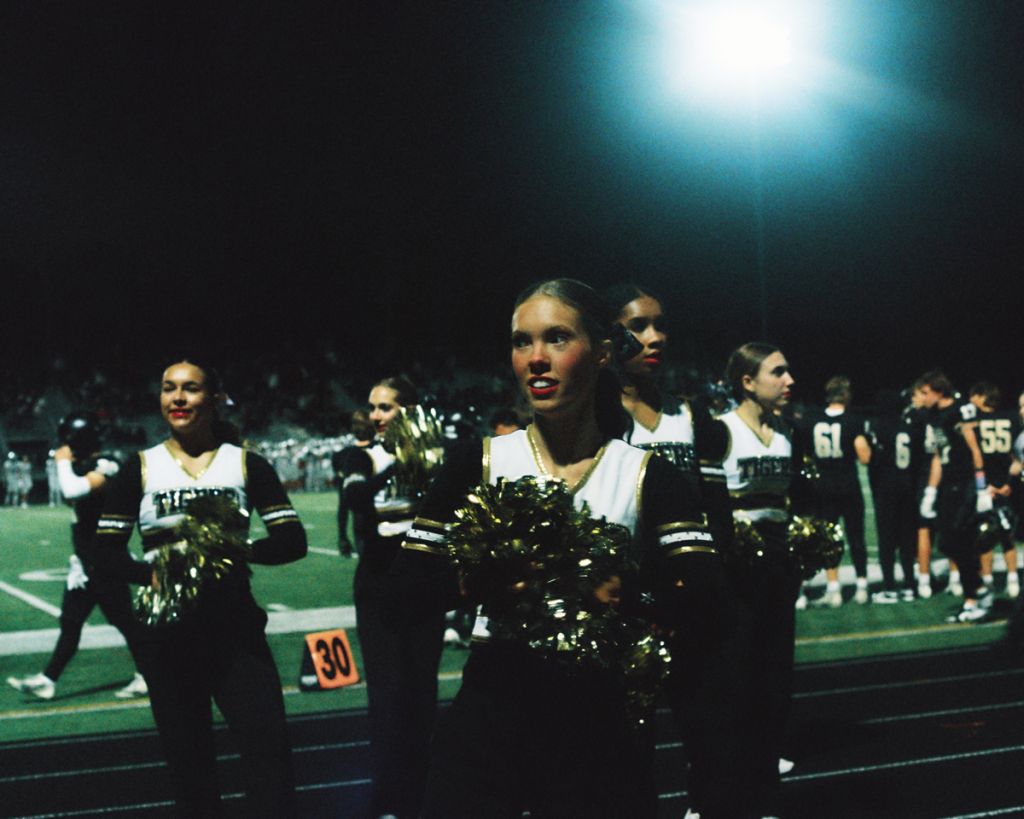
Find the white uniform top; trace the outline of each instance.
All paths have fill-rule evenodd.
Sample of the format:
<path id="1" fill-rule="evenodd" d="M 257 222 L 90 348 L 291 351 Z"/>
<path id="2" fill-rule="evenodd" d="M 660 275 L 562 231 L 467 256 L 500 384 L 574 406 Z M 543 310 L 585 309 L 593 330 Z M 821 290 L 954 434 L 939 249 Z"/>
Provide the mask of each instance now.
<path id="1" fill-rule="evenodd" d="M 642 508 L 642 487 L 647 465 L 652 454 L 633 447 L 620 440 L 614 439 L 607 442 L 598 452 L 591 466 L 572 490 L 574 505 L 579 511 L 586 502 L 593 518 L 603 518 L 626 528 L 635 538 Z M 496 484 L 499 478 L 514 480 L 528 475 L 542 479 L 549 477 L 527 429 L 491 438 L 485 438 L 483 442 L 483 479 L 485 483 Z M 471 637 L 477 641 L 490 639 L 489 622 L 479 606 Z"/>
<path id="2" fill-rule="evenodd" d="M 676 414 L 661 413 L 657 424 L 654 429 L 650 429 L 635 421 L 632 430 L 625 439 L 628 444 L 646 450 L 655 452 L 668 460 L 683 471 L 694 472 L 698 470 L 694 444 L 695 440 L 693 419 L 689 407 L 684 404 Z"/>
<path id="3" fill-rule="evenodd" d="M 768 445 L 733 410 L 720 417 L 730 432 L 730 445 L 723 463 L 727 485 L 736 513 L 742 514 L 752 521 L 769 521 L 785 523 L 789 520 L 788 495 L 791 479 L 792 443 L 784 434 L 775 430 Z"/>
<path id="4" fill-rule="evenodd" d="M 580 510 L 584 502 L 589 505 L 591 517 L 622 525 L 635 537 L 642 506 L 642 484 L 651 452 L 646 452 L 616 439 L 608 441 L 598 452 L 591 466 L 572 490 L 575 507 Z M 484 440 L 483 480 L 494 485 L 499 478 L 514 480 L 526 476 L 549 477 L 544 467 L 528 430 L 520 430 L 510 434 Z"/>
<path id="5" fill-rule="evenodd" d="M 186 505 L 195 497 L 213 495 L 228 495 L 236 501 L 240 509 L 249 511 L 249 503 L 245 487 L 246 483 L 245 452 L 242 448 L 226 443 L 220 445 L 209 465 L 200 473 L 194 476 L 188 473 L 163 442 L 140 453 L 142 472 L 142 493 L 138 521 L 139 529 L 144 538 L 174 529 L 182 522 Z"/>

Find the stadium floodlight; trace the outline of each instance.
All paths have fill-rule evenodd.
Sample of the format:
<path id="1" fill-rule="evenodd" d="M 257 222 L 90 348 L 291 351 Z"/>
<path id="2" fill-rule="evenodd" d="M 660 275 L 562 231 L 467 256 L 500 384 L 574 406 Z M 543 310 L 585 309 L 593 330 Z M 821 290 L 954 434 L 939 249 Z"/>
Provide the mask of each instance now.
<path id="1" fill-rule="evenodd" d="M 668 69 L 673 87 L 692 101 L 712 103 L 717 107 L 736 105 L 748 110 L 751 104 L 758 105 L 794 84 L 798 74 L 795 57 L 793 27 L 786 20 L 773 18 L 762 8 L 713 5 L 702 8 L 687 7 L 672 19 Z"/>

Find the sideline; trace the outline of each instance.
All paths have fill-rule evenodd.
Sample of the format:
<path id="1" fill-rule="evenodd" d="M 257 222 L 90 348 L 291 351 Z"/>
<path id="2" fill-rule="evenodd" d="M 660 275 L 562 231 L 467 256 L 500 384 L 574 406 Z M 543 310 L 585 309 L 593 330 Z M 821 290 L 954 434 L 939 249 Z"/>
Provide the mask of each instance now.
<path id="1" fill-rule="evenodd" d="M 267 634 L 307 633 L 319 630 L 338 628 L 355 628 L 355 607 L 350 605 L 346 606 L 268 612 Z M 59 628 L 52 628 L 0 633 L 0 656 L 45 653 L 51 651 L 59 635 Z M 109 625 L 86 626 L 82 633 L 79 649 L 98 649 L 125 646 L 124 639 L 117 629 Z M 61 610 L 55 609 L 55 616 L 59 616 Z"/>

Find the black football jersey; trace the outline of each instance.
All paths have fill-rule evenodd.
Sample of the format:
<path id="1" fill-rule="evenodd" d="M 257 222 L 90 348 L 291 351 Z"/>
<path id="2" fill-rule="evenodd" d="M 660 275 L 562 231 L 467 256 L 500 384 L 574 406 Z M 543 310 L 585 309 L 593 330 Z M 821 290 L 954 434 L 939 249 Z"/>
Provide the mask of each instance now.
<path id="1" fill-rule="evenodd" d="M 887 480 L 898 480 L 912 482 L 922 470 L 922 461 L 926 461 L 924 449 L 924 424 L 919 422 L 912 413 L 905 412 L 897 418 L 885 418 L 873 420 L 869 423 L 869 439 L 872 444 L 872 468 L 878 477 Z"/>
<path id="2" fill-rule="evenodd" d="M 1010 466 L 1014 457 L 1013 445 L 1021 432 L 1022 425 L 1020 415 L 1015 411 L 998 410 L 991 412 L 979 411 L 976 432 L 977 439 L 982 455 L 987 482 L 994 486 L 1002 486 L 1008 483 Z"/>
<path id="3" fill-rule="evenodd" d="M 932 408 L 929 423 L 942 464 L 943 472 L 942 482 L 965 482 L 973 479 L 974 469 L 971 453 L 963 436 L 962 429 L 965 424 L 973 424 L 977 422 L 979 413 L 975 405 L 967 401 L 957 400 L 945 408 Z"/>
<path id="4" fill-rule="evenodd" d="M 832 415 L 823 410 L 815 409 L 807 412 L 802 422 L 806 451 L 812 453 L 824 486 L 831 484 L 848 484 L 857 482 L 857 457 L 853 441 L 859 436 L 867 437 L 868 433 L 864 419 L 847 411 Z"/>

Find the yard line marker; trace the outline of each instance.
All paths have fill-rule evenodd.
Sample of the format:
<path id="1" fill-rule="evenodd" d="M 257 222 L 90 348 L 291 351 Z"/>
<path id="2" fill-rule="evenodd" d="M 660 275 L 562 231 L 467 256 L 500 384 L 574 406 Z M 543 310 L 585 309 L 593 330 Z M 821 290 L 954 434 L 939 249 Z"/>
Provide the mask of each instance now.
<path id="1" fill-rule="evenodd" d="M 331 549 L 320 547 L 308 546 L 307 550 L 314 553 L 337 557 L 341 557 L 337 549 Z"/>
<path id="2" fill-rule="evenodd" d="M 59 607 L 56 607 L 47 602 L 0 580 L 0 590 L 14 597 L 19 599 L 33 607 L 57 618 L 60 617 L 61 611 Z"/>

